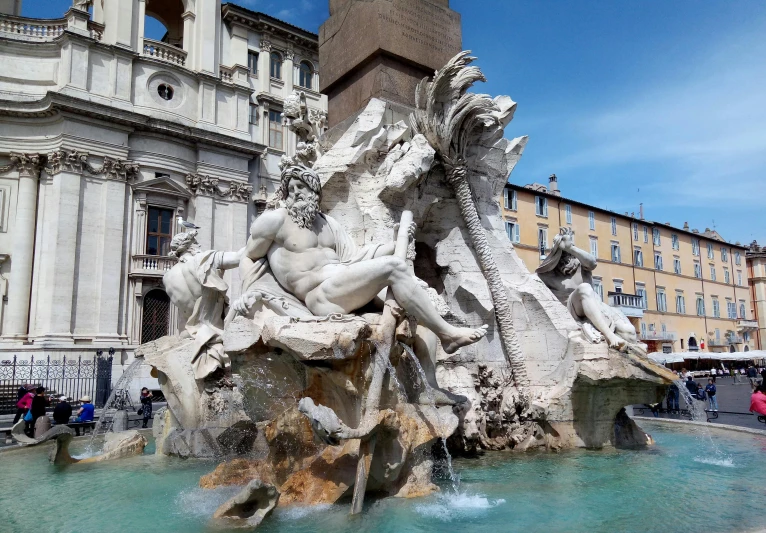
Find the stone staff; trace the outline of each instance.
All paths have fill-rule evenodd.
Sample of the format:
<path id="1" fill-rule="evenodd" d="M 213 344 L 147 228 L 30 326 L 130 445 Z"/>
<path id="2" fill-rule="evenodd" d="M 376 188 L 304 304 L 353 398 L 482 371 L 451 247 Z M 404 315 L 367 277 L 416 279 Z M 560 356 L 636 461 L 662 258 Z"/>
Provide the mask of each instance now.
<path id="1" fill-rule="evenodd" d="M 391 287 L 388 287 L 381 323 L 378 329 L 378 340 L 373 356 L 373 374 L 366 401 L 364 416 L 359 426 L 364 427 L 377 423 L 383 382 L 391 352 L 394 345 L 397 319 L 392 309 L 396 304 Z M 376 437 L 373 433 L 369 438 L 361 441 L 351 510 L 351 514 L 359 514 L 362 510 L 365 492 L 376 441 Z M 413 222 L 413 215 L 411 211 L 403 211 L 401 218 L 395 248 L 394 255 L 406 261 L 409 238 L 409 229 Z"/>

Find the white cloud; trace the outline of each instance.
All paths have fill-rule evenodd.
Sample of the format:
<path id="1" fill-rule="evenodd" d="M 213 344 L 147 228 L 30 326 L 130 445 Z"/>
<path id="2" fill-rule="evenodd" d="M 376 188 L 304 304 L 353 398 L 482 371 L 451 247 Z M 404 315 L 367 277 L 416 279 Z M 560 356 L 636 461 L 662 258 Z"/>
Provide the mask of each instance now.
<path id="1" fill-rule="evenodd" d="M 645 84 L 624 89 L 618 103 L 610 107 L 581 109 L 577 115 L 563 118 L 569 135 L 578 140 L 572 144 L 578 150 L 548 162 L 548 166 L 563 174 L 569 172 L 579 174 L 590 169 L 629 165 L 660 165 L 665 171 L 641 185 L 657 194 L 655 205 L 671 199 L 694 205 L 703 201 L 736 199 L 751 204 L 759 203 L 766 192 L 766 106 L 766 33 L 740 34 L 725 43 L 712 43 L 710 50 L 702 51 L 693 63 L 680 66 L 677 71 L 655 75 Z"/>

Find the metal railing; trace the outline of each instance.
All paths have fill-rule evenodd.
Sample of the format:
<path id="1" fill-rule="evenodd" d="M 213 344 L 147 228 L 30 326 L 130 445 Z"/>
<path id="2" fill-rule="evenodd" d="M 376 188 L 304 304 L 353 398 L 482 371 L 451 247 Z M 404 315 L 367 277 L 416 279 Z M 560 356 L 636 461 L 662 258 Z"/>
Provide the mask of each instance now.
<path id="1" fill-rule="evenodd" d="M 637 295 L 618 292 L 610 292 L 608 294 L 609 305 L 613 307 L 629 307 L 639 309 L 643 309 L 643 298 Z"/>
<path id="2" fill-rule="evenodd" d="M 17 392 L 22 385 L 29 384 L 35 387 L 42 386 L 46 388 L 46 395 L 65 395 L 77 402 L 83 395 L 90 395 L 96 407 L 103 407 L 111 390 L 112 357 L 86 356 L 79 356 L 75 358 L 51 359 L 50 355 L 42 359 L 36 359 L 32 356 L 19 360 L 15 354 L 12 359 L 0 361 L 0 414 L 12 414 L 16 412 Z"/>
<path id="3" fill-rule="evenodd" d="M 758 329 L 758 322 L 755 320 L 741 319 L 737 319 L 737 327 L 741 329 Z"/>
<path id="4" fill-rule="evenodd" d="M 654 340 L 673 341 L 677 340 L 677 336 L 675 332 L 659 331 L 661 332 L 652 331 L 648 331 L 640 334 L 640 340 Z"/>
<path id="5" fill-rule="evenodd" d="M 152 273 L 162 275 L 176 264 L 177 259 L 165 256 L 147 255 L 134 255 L 132 265 L 131 273 Z"/>
<path id="6" fill-rule="evenodd" d="M 33 41 L 51 41 L 64 33 L 68 26 L 67 19 L 38 19 L 19 17 L 7 15 L 2 15 L 0 18 L 0 36 L 15 39 Z"/>
<path id="7" fill-rule="evenodd" d="M 178 65 L 183 67 L 185 64 L 187 52 L 172 45 L 146 38 L 144 38 L 143 55 L 165 62 Z"/>

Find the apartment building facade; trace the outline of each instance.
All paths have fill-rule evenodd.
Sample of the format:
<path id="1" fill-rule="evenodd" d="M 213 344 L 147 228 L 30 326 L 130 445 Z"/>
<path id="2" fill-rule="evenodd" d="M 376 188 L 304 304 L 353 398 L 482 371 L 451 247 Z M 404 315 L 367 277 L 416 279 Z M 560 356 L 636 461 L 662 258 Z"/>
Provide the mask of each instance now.
<path id="1" fill-rule="evenodd" d="M 756 240 L 750 244 L 746 257 L 747 270 L 750 293 L 754 315 L 753 318 L 757 323 L 756 340 L 759 346 L 763 346 L 763 342 L 766 337 L 766 247 L 759 246 Z"/>
<path id="2" fill-rule="evenodd" d="M 590 252 L 599 260 L 593 275 L 594 288 L 603 301 L 624 311 L 634 324 L 641 340 L 649 345 L 649 352 L 713 351 L 747 351 L 761 347 L 756 340 L 757 324 L 754 317 L 746 257 L 747 247 L 726 242 L 714 231 L 699 232 L 685 225 L 681 228 L 645 219 L 642 215 L 616 213 L 569 199 L 560 194 L 557 177 L 552 175 L 548 187 L 538 183 L 525 186 L 507 184 L 504 189 L 501 206 L 508 236 L 528 269 L 533 273 L 550 249 L 561 226 L 574 230 L 575 246 Z"/>

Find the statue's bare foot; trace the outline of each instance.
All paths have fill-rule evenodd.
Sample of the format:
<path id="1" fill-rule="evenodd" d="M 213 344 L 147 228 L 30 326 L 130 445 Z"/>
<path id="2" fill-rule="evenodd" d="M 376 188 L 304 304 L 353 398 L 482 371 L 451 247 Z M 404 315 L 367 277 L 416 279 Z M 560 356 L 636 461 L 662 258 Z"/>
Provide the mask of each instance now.
<path id="1" fill-rule="evenodd" d="M 486 336 L 488 326 L 485 324 L 478 328 L 456 328 L 451 332 L 441 337 L 441 343 L 443 348 L 446 353 L 451 354 L 458 350 L 460 347 L 475 343 Z"/>

